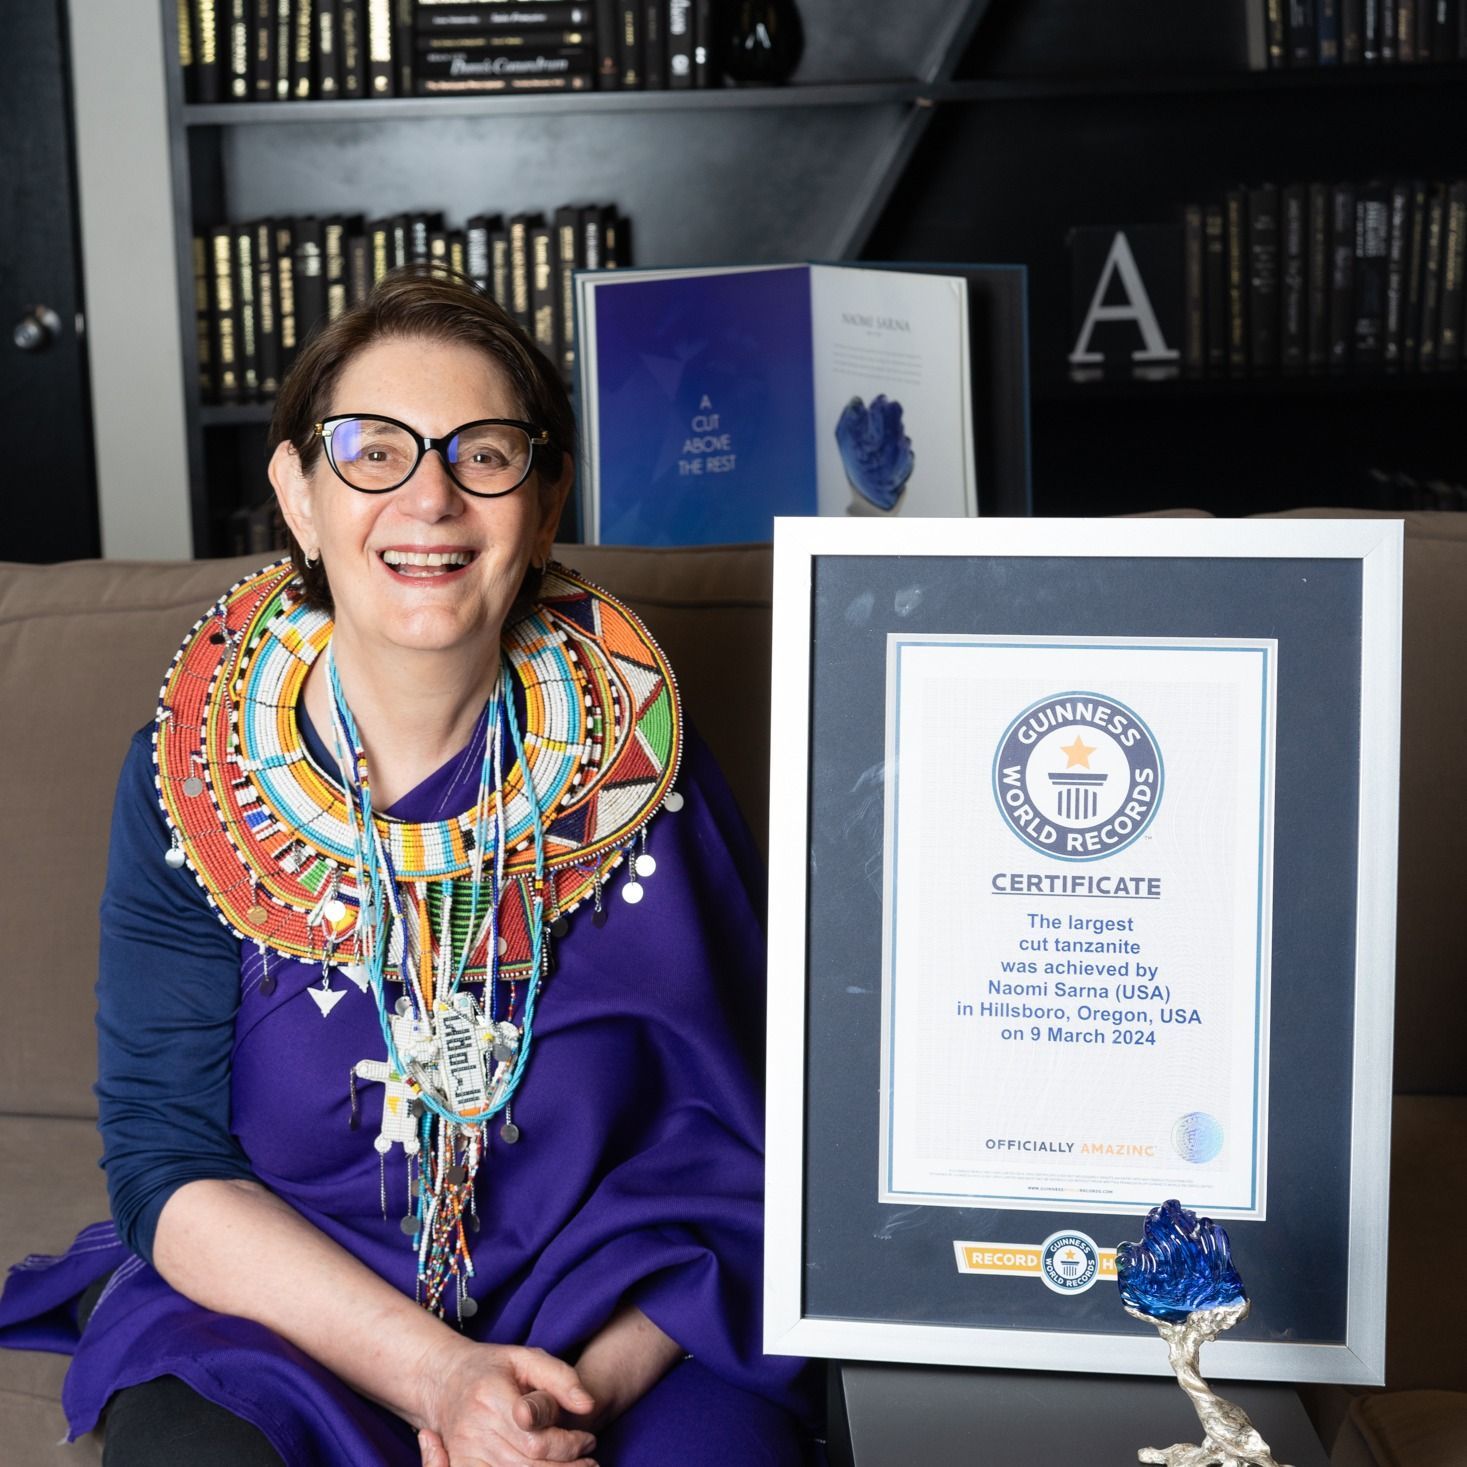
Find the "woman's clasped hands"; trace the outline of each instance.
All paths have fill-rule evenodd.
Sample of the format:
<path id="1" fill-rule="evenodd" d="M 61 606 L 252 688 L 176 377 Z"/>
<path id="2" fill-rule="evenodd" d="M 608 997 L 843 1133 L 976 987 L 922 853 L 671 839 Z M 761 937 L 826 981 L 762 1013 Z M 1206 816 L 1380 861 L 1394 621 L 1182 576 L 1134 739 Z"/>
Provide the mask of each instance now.
<path id="1" fill-rule="evenodd" d="M 570 1464 L 574 1467 L 597 1467 L 590 1455 L 596 1439 L 580 1427 L 559 1425 L 562 1419 L 590 1416 L 596 1405 L 572 1366 L 540 1349 L 482 1344 L 459 1339 L 446 1360 L 440 1355 L 424 1375 L 418 1437 L 423 1467 L 526 1467 L 542 1463 Z"/>

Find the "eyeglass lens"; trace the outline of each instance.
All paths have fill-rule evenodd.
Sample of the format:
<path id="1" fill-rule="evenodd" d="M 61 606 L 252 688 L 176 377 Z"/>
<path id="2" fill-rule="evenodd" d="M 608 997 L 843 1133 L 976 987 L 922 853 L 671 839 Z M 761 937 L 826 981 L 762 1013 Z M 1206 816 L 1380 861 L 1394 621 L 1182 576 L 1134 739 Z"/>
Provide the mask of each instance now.
<path id="1" fill-rule="evenodd" d="M 370 418 L 352 418 L 335 423 L 329 443 L 336 472 L 350 485 L 370 492 L 397 487 L 410 476 L 418 459 L 419 442 L 412 433 L 397 424 Z M 532 449 L 530 436 L 524 429 L 506 424 L 469 425 L 452 436 L 446 447 L 446 458 L 453 476 L 469 490 L 490 495 L 514 489 L 528 474 Z"/>

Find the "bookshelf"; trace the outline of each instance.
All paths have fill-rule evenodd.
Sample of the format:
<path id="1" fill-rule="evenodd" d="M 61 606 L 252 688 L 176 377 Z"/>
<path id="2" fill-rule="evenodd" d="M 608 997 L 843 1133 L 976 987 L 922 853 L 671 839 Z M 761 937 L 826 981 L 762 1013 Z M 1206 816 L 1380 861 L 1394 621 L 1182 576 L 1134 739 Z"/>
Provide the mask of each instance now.
<path id="1" fill-rule="evenodd" d="M 1144 0 L 1117 0 L 1102 8 L 1076 0 L 996 0 L 947 83 L 933 89 L 933 118 L 865 247 L 870 258 L 920 260 L 968 258 L 1022 262 L 1029 268 L 1035 507 L 1039 514 L 1105 514 L 1189 505 L 1221 513 L 1247 513 L 1309 504 L 1379 508 L 1445 507 L 1461 499 L 1430 487 L 1467 484 L 1467 445 L 1458 426 L 1467 407 L 1467 372 L 1073 382 L 1064 360 L 1074 337 L 1067 231 L 1074 226 L 1180 222 L 1184 204 L 1220 200 L 1226 189 L 1242 184 L 1411 178 L 1449 179 L 1467 174 L 1467 136 L 1459 124 L 1467 77 L 1464 63 L 1360 66 L 1248 72 L 1243 0 L 1200 0 L 1196 6 L 1166 8 Z"/>
<path id="2" fill-rule="evenodd" d="M 454 225 L 481 209 L 510 214 L 588 198 L 613 202 L 631 220 L 635 264 L 648 265 L 848 258 L 857 255 L 924 123 L 932 88 L 948 79 L 988 0 L 910 0 L 897 11 L 881 0 L 802 0 L 806 54 L 795 81 L 785 87 L 187 105 L 177 65 L 167 64 L 167 111 L 190 518 L 195 555 L 226 550 L 226 516 L 266 495 L 262 458 L 270 404 L 201 405 L 193 321 L 192 236 L 207 225 L 283 214 L 385 213 L 442 208 Z M 164 58 L 176 56 L 177 0 L 161 0 Z"/>

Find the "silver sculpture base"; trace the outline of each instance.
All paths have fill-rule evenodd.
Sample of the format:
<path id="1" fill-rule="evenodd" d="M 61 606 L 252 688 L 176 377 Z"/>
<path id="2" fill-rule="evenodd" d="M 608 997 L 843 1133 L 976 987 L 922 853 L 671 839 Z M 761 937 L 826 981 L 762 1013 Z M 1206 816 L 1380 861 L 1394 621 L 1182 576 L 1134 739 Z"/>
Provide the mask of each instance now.
<path id="1" fill-rule="evenodd" d="M 1184 1323 L 1174 1324 L 1151 1317 L 1127 1305 L 1126 1313 L 1155 1325 L 1168 1347 L 1169 1360 L 1180 1385 L 1193 1404 L 1205 1435 L 1201 1444 L 1178 1443 L 1168 1448 L 1145 1448 L 1138 1451 L 1138 1462 L 1166 1467 L 1286 1467 L 1276 1460 L 1242 1408 L 1218 1396 L 1201 1377 L 1199 1363 L 1201 1347 L 1246 1317 L 1251 1306 L 1246 1299 L 1231 1305 L 1192 1312 Z"/>

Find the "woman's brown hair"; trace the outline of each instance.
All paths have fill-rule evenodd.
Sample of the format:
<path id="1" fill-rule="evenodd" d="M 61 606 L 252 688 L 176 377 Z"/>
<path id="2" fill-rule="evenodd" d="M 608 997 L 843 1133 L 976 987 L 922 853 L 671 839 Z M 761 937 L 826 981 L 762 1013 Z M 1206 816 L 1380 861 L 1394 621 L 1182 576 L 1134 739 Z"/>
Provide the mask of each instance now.
<path id="1" fill-rule="evenodd" d="M 329 414 L 336 385 L 347 364 L 363 350 L 387 339 L 421 339 L 474 346 L 504 372 L 518 400 L 522 415 L 548 434 L 548 445 L 537 450 L 535 481 L 542 494 L 560 479 L 567 457 L 573 462 L 576 450 L 575 421 L 567 393 L 554 366 L 509 314 L 469 279 L 438 267 L 410 266 L 383 277 L 366 298 L 320 328 L 308 339 L 278 390 L 267 443 L 271 454 L 282 441 L 291 443 L 305 472 L 313 470 L 323 451 L 314 426 Z M 326 569 L 320 561 L 308 565 L 302 548 L 287 527 L 287 545 L 307 603 L 330 613 L 333 605 Z M 520 599 L 532 599 L 539 580 L 533 567 Z"/>

